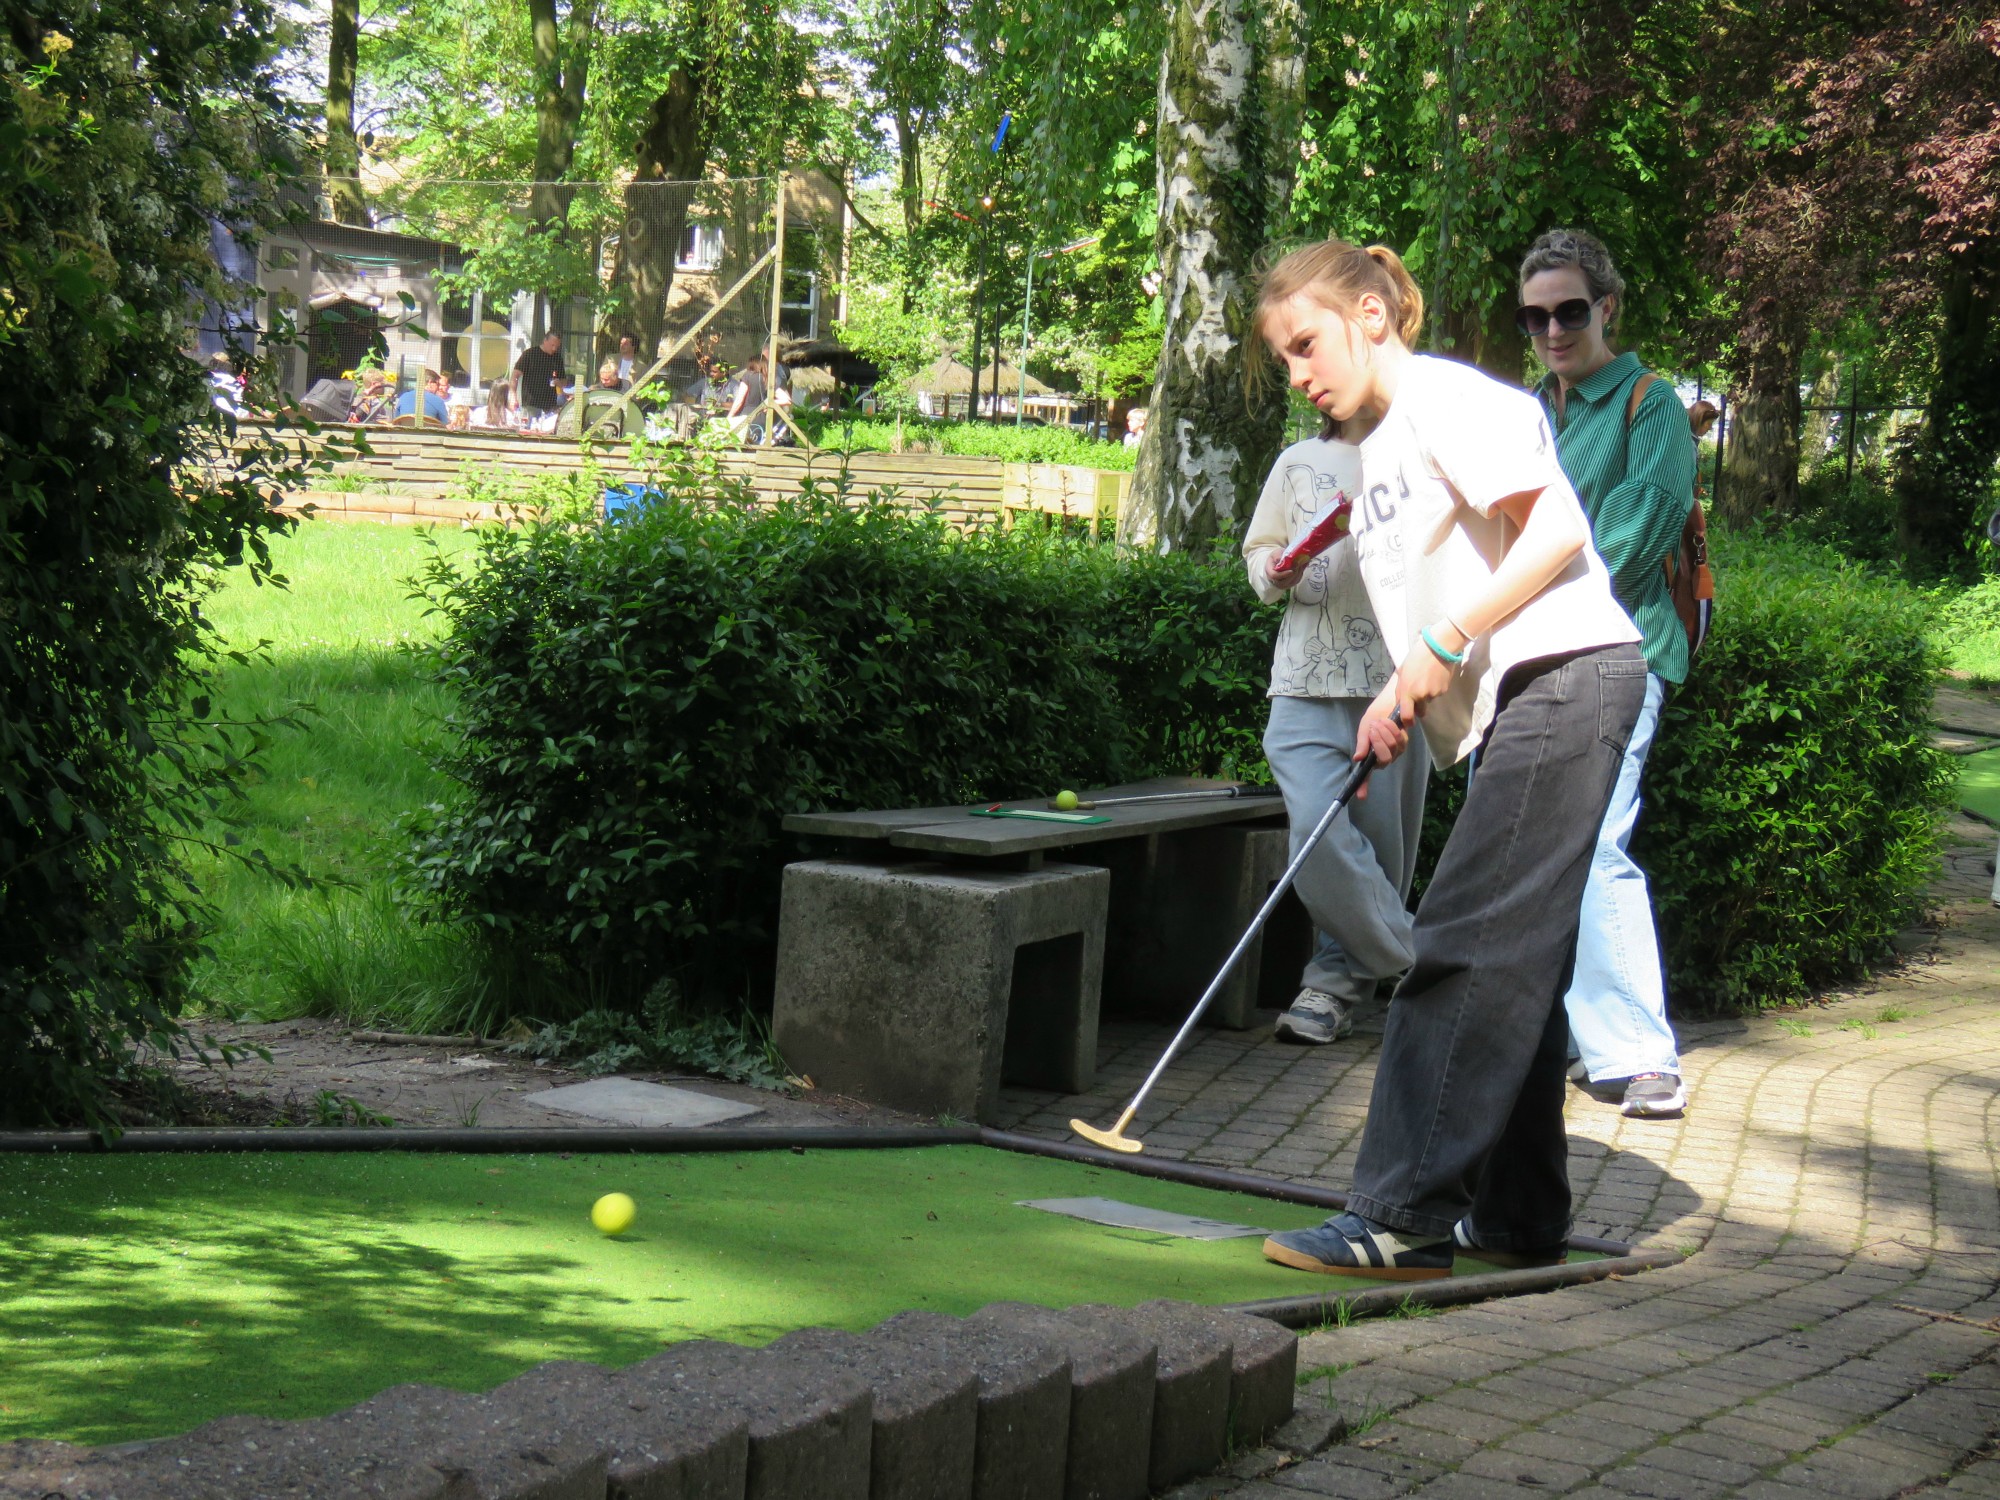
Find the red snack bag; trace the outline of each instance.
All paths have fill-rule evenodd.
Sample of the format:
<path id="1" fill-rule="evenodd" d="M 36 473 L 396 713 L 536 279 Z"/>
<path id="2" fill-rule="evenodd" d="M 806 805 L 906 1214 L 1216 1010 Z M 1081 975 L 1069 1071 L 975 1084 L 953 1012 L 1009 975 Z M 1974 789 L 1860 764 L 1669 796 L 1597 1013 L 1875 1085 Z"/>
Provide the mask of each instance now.
<path id="1" fill-rule="evenodd" d="M 1306 535 L 1280 553 L 1270 566 L 1273 573 L 1289 572 L 1324 551 L 1349 532 L 1352 503 L 1344 494 L 1339 494 L 1333 507 L 1317 521 Z"/>

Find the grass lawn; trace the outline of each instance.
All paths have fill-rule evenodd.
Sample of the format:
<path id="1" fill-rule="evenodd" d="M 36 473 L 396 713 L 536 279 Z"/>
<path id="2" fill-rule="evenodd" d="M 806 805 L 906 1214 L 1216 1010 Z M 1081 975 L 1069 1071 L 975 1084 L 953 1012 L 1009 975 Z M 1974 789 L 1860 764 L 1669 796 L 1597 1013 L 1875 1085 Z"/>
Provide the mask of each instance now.
<path id="1" fill-rule="evenodd" d="M 348 883 L 297 891 L 231 859 L 198 855 L 197 874 L 224 917 L 195 979 L 197 993 L 209 1009 L 241 1018 L 278 1019 L 311 1012 L 418 1025 L 470 999 L 478 968 L 465 962 L 464 942 L 449 932 L 414 927 L 388 898 L 394 818 L 448 793 L 447 783 L 429 768 L 425 748 L 449 704 L 406 647 L 433 629 L 407 587 L 431 544 L 456 552 L 470 546 L 470 536 L 457 530 L 306 522 L 271 548 L 289 588 L 257 587 L 238 569 L 209 607 L 230 645 L 247 651 L 269 642 L 260 660 L 222 664 L 215 681 L 218 710 L 243 719 L 298 713 L 302 726 L 279 731 L 231 824 L 246 844 L 315 876 Z"/>

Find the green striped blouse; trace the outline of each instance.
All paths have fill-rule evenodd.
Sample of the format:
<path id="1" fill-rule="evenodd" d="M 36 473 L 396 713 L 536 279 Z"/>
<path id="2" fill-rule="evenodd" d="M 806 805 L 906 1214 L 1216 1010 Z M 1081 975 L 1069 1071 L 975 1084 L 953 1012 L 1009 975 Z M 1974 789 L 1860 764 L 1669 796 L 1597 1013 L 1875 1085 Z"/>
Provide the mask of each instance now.
<path id="1" fill-rule="evenodd" d="M 1617 596 L 1643 635 L 1642 650 L 1651 671 L 1674 685 L 1685 680 L 1689 664 L 1688 641 L 1670 596 L 1663 567 L 1679 539 L 1694 500 L 1695 456 L 1686 413 L 1667 380 L 1657 378 L 1648 388 L 1627 430 L 1626 413 L 1631 387 L 1644 371 L 1636 355 L 1627 351 L 1572 388 L 1558 410 L 1556 377 L 1548 375 L 1537 389 L 1556 435 L 1561 466 L 1577 491 L 1592 526 L 1594 542 L 1609 571 Z"/>

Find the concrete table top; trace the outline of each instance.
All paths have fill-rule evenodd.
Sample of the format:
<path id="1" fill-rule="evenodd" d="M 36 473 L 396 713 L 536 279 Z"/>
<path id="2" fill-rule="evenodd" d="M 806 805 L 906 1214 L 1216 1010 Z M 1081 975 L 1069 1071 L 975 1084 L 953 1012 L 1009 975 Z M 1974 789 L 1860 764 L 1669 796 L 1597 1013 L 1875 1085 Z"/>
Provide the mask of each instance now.
<path id="1" fill-rule="evenodd" d="M 975 858 L 995 858 L 1041 853 L 1079 845 L 1283 816 L 1283 800 L 1274 796 L 1144 804 L 1096 809 L 1105 822 L 1067 823 L 977 817 L 970 806 L 791 815 L 783 824 L 787 832 L 844 838 L 885 840 L 897 848 Z M 1168 777 L 1078 793 L 1086 801 L 1178 791 L 1225 789 L 1239 782 L 1189 777 Z M 1047 796 L 999 803 L 1000 807 L 1047 810 Z"/>

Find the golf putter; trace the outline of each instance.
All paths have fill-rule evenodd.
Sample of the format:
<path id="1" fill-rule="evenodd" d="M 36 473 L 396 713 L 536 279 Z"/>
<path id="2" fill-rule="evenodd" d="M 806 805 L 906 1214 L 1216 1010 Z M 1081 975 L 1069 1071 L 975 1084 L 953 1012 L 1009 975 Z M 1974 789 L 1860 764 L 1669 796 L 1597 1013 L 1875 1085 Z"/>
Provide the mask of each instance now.
<path id="1" fill-rule="evenodd" d="M 1259 934 L 1309 856 L 1378 763 L 1373 753 L 1352 768 L 1330 805 L 1288 865 L 1172 1040 L 1114 1125 L 1106 1131 L 1077 1118 L 1070 1120 L 1072 1131 L 1095 1145 L 1131 1155 L 1143 1151 L 1143 1143 L 1124 1134 L 1141 1106 L 1229 976 Z M 1391 715 L 1400 727 L 1402 721 L 1399 709 Z"/>

